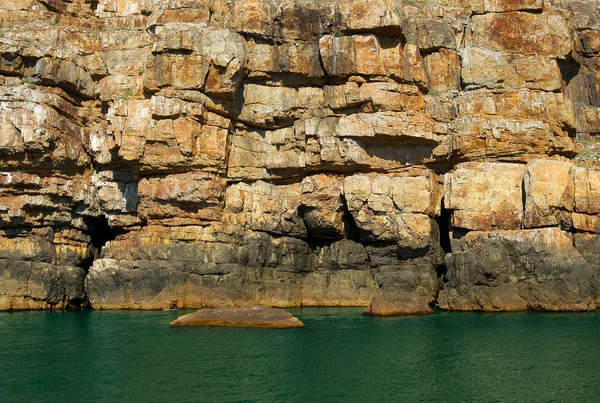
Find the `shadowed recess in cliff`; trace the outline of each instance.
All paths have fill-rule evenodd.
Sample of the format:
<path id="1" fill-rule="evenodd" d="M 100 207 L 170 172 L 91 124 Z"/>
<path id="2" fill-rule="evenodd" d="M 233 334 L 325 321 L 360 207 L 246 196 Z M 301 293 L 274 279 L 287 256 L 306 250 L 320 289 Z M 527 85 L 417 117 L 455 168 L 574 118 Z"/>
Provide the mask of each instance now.
<path id="1" fill-rule="evenodd" d="M 106 243 L 115 239 L 119 235 L 127 231 L 112 228 L 109 226 L 107 218 L 103 215 L 98 217 L 84 217 L 84 222 L 87 228 L 87 233 L 91 239 L 91 244 L 94 249 L 93 255 L 83 260 L 82 261 L 79 266 L 87 270 L 92 266 L 94 260 L 98 259 L 102 250 Z"/>
<path id="2" fill-rule="evenodd" d="M 563 80 L 567 86 L 571 83 L 572 79 L 578 75 L 580 71 L 580 64 L 575 60 L 571 56 L 566 59 L 557 60 L 558 62 L 561 74 Z"/>
<path id="3" fill-rule="evenodd" d="M 444 208 L 444 198 L 442 198 L 441 203 L 441 211 L 440 216 L 436 218 L 439 230 L 439 239 L 440 245 L 442 249 L 445 253 L 451 253 L 450 233 L 451 231 L 451 218 L 450 214 L 448 210 Z"/>
<path id="4" fill-rule="evenodd" d="M 564 84 L 566 88 L 566 93 L 573 103 L 575 107 L 588 106 L 599 106 L 599 101 L 598 92 L 596 88 L 597 79 L 594 71 L 585 65 L 583 65 L 577 60 L 572 57 L 562 60 L 558 60 L 559 67 Z"/>
<path id="5" fill-rule="evenodd" d="M 356 242 L 360 242 L 360 231 L 356 222 L 349 210 L 345 196 L 343 194 L 341 195 L 342 201 L 343 214 L 344 230 L 344 235 L 345 239 L 348 239 Z"/>
<path id="6" fill-rule="evenodd" d="M 338 217 L 340 217 L 341 225 L 337 227 L 321 221 L 322 217 L 319 216 L 319 211 L 316 207 L 303 205 L 299 207 L 298 212 L 304 223 L 307 229 L 307 236 L 304 240 L 310 247 L 313 252 L 318 254 L 321 249 L 330 247 L 337 242 L 344 241 L 348 245 L 354 244 L 361 245 L 357 248 L 362 249 L 364 245 L 362 244 L 358 226 L 349 210 L 344 196 L 340 194 L 340 198 L 341 205 L 338 211 Z"/>
<path id="7" fill-rule="evenodd" d="M 439 242 L 440 246 L 445 254 L 452 253 L 451 246 L 450 236 L 451 230 L 451 218 L 450 214 L 448 210 L 444 208 L 444 196 L 441 201 L 441 211 L 440 216 L 436 218 L 436 222 L 438 226 L 439 230 Z M 439 264 L 435 268 L 439 281 L 444 282 L 446 281 L 447 268 L 445 264 Z"/>

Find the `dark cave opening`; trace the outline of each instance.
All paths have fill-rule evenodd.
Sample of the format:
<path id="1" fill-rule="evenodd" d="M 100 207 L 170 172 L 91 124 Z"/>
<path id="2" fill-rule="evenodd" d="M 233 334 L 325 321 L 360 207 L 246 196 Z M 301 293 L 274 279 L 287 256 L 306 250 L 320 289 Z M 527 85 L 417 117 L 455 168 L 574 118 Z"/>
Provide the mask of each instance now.
<path id="1" fill-rule="evenodd" d="M 447 266 L 445 265 L 437 265 L 435 268 L 436 273 L 438 278 L 442 279 L 443 282 L 447 273 Z"/>
<path id="2" fill-rule="evenodd" d="M 87 232 L 91 239 L 91 243 L 93 247 L 99 250 L 109 241 L 114 240 L 122 232 L 109 227 L 108 219 L 104 216 L 100 216 L 98 217 L 85 217 L 84 221 L 87 227 Z"/>
<path id="3" fill-rule="evenodd" d="M 581 66 L 573 57 L 569 55 L 565 60 L 559 58 L 558 63 L 562 78 L 567 87 L 571 82 L 579 73 Z"/>
<path id="4" fill-rule="evenodd" d="M 89 302 L 86 298 L 74 298 L 69 300 L 68 299 L 65 309 L 70 310 L 74 310 L 87 309 L 91 308 Z"/>
<path id="5" fill-rule="evenodd" d="M 358 243 L 362 243 L 360 231 L 352 214 L 349 210 L 345 196 L 341 194 L 343 214 L 342 218 L 344 223 L 344 238 L 350 240 L 354 241 Z"/>
<path id="6" fill-rule="evenodd" d="M 93 249 L 92 255 L 83 260 L 79 265 L 81 267 L 87 270 L 92 266 L 94 260 L 99 259 L 102 248 L 106 245 L 107 242 L 114 240 L 117 236 L 123 232 L 110 227 L 107 218 L 103 216 L 94 217 L 90 216 L 84 217 L 84 222 L 87 228 L 86 234 L 90 236 L 90 242 Z"/>
<path id="7" fill-rule="evenodd" d="M 451 253 L 451 243 L 450 239 L 451 227 L 451 218 L 450 214 L 448 210 L 444 208 L 444 200 L 442 197 L 441 206 L 441 211 L 440 216 L 436 218 L 436 222 L 438 226 L 439 230 L 439 239 L 440 245 L 442 249 L 445 253 Z"/>
<path id="8" fill-rule="evenodd" d="M 304 239 L 310 247 L 313 252 L 317 253 L 321 248 L 332 245 L 334 243 L 343 240 L 349 240 L 360 244 L 364 244 L 361 238 L 358 226 L 348 208 L 345 198 L 341 194 L 341 210 L 343 226 L 343 232 L 340 232 L 339 229 L 320 225 L 317 220 L 311 217 L 311 213 L 318 208 L 311 206 L 300 206 L 298 211 L 307 228 L 307 237 Z M 319 225 L 311 225 L 311 223 L 316 223 Z"/>
<path id="9" fill-rule="evenodd" d="M 451 216 L 449 211 L 444 208 L 444 198 L 442 198 L 441 205 L 441 209 L 440 216 L 436 218 L 436 222 L 438 226 L 439 232 L 439 244 L 444 254 L 451 253 Z M 447 266 L 443 263 L 439 263 L 435 268 L 436 274 L 441 283 L 446 283 Z"/>

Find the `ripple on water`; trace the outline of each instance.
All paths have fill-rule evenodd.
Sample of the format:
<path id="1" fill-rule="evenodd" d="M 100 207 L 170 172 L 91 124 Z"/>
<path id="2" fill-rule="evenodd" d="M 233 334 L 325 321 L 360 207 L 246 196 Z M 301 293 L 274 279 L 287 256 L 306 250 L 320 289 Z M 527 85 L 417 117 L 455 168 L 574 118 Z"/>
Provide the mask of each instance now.
<path id="1" fill-rule="evenodd" d="M 187 311 L 134 312 L 130 311 L 35 312 L 0 313 L 0 401 L 299 401 L 371 402 L 376 401 L 594 401 L 600 393 L 600 385 L 597 364 L 600 360 L 600 315 L 594 312 L 577 314 L 525 313 L 493 314 L 441 312 L 428 316 L 388 318 L 363 317 L 361 308 L 306 308 L 289 310 L 306 324 L 302 329 L 203 328 L 169 328 L 168 322 Z"/>

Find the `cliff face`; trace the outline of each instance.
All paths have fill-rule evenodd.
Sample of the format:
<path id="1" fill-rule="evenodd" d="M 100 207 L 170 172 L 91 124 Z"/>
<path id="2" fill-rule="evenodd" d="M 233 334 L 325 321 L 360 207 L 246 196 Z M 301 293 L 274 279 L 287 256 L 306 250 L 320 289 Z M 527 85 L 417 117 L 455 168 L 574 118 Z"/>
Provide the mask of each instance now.
<path id="1" fill-rule="evenodd" d="M 3 0 L 0 9 L 0 309 L 59 308 L 89 303 L 97 309 L 186 307 L 261 304 L 277 306 L 320 305 L 367 305 L 377 293 L 418 311 L 435 300 L 446 310 L 590 310 L 600 302 L 600 170 L 595 169 L 594 136 L 600 134 L 600 3 L 595 0 L 406 0 L 347 1 L 271 0 Z M 583 140 L 586 160 L 572 160 L 582 150 L 575 140 Z"/>

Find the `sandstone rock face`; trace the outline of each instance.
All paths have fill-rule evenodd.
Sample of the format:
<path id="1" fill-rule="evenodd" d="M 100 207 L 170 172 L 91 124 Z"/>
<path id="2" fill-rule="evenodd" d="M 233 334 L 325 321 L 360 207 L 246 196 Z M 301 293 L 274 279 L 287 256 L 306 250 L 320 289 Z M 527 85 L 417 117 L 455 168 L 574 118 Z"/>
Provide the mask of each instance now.
<path id="1" fill-rule="evenodd" d="M 116 0 L 86 1 L 7 0 L 0 7 L 0 309 L 50 309 L 88 305 L 97 309 L 153 309 L 179 307 L 369 305 L 372 314 L 425 313 L 436 300 L 444 309 L 481 310 L 589 310 L 599 301 L 600 174 L 592 160 L 584 160 L 575 138 L 589 142 L 600 133 L 600 14 L 594 1 L 561 0 L 461 1 L 342 0 L 336 1 L 273 0 Z"/>
<path id="2" fill-rule="evenodd" d="M 550 226 L 558 226 L 565 229 L 571 228 L 574 199 L 574 192 L 575 184 L 572 178 L 577 170 L 570 163 L 563 161 L 535 160 L 526 167 L 523 190 L 525 199 L 523 228 L 534 228 Z"/>
<path id="3" fill-rule="evenodd" d="M 522 192 L 522 185 L 524 176 L 525 166 L 521 165 L 500 163 L 467 163 L 458 166 L 453 172 L 446 177 L 445 184 L 444 207 L 452 212 L 451 219 L 452 228 L 471 230 L 515 229 L 521 228 L 523 215 Z"/>

